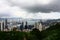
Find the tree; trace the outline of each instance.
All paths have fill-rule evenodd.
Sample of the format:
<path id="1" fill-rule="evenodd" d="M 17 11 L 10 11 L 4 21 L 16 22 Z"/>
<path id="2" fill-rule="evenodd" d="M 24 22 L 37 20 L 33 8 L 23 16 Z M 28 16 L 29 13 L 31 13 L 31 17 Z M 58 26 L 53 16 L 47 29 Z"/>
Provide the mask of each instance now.
<path id="1" fill-rule="evenodd" d="M 35 36 L 36 39 L 34 40 L 42 40 L 42 36 L 40 31 L 39 30 L 39 29 L 34 28 L 30 33 Z"/>

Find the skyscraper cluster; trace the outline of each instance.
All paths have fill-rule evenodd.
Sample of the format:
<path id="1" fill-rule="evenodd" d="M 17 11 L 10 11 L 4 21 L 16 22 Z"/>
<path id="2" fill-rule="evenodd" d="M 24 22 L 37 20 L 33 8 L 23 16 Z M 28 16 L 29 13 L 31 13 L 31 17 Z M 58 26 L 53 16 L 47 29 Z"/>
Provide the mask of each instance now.
<path id="1" fill-rule="evenodd" d="M 23 21 L 20 23 L 14 21 L 10 22 L 9 23 L 7 19 L 4 20 L 1 20 L 0 23 L 0 31 L 22 31 L 26 32 L 31 31 L 35 28 L 40 30 L 41 31 L 45 29 L 45 26 L 44 28 L 41 22 L 35 22 L 34 25 L 28 25 L 28 22 L 27 21 Z M 19 22 L 20 22 L 20 21 L 19 20 Z"/>
<path id="2" fill-rule="evenodd" d="M 0 31 L 3 31 L 8 30 L 7 19 L 3 20 L 1 20 L 0 23 Z"/>

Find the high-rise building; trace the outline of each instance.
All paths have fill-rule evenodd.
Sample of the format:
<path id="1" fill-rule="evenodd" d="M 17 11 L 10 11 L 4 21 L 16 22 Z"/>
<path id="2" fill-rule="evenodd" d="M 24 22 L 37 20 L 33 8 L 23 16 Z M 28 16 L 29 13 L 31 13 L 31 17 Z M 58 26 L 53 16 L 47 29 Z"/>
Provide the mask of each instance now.
<path id="1" fill-rule="evenodd" d="M 7 19 L 5 19 L 5 28 L 8 28 L 7 21 Z"/>
<path id="2" fill-rule="evenodd" d="M 42 23 L 39 23 L 39 30 L 42 31 L 43 29 Z"/>
<path id="3" fill-rule="evenodd" d="M 24 27 L 24 23 L 23 21 L 20 27 L 21 31 L 22 31 Z"/>
<path id="4" fill-rule="evenodd" d="M 24 32 L 28 32 L 28 24 L 26 20 L 25 24 L 23 32 L 24 30 Z"/>
<path id="5" fill-rule="evenodd" d="M 4 31 L 4 21 L 0 21 L 0 31 Z"/>
<path id="6" fill-rule="evenodd" d="M 34 28 L 36 28 L 40 30 L 41 32 L 44 28 L 41 22 L 35 22 Z"/>
<path id="7" fill-rule="evenodd" d="M 27 22 L 26 20 L 25 29 L 29 28 L 28 27 Z"/>

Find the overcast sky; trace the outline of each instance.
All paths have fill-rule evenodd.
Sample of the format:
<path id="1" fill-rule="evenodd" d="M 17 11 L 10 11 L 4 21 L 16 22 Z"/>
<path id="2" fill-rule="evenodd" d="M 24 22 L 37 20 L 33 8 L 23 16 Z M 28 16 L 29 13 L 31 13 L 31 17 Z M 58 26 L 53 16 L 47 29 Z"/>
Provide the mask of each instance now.
<path id="1" fill-rule="evenodd" d="M 60 0 L 0 0 L 0 17 L 4 17 L 5 19 L 5 17 L 9 18 L 18 17 L 23 18 L 27 18 L 40 19 L 56 19 L 60 18 Z"/>

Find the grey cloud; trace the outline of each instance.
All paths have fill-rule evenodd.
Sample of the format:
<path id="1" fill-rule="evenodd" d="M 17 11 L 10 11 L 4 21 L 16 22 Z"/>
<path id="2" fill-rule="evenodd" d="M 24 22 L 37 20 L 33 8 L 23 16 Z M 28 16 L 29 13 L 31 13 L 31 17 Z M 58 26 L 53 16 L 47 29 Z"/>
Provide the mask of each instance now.
<path id="1" fill-rule="evenodd" d="M 11 7 L 16 6 L 26 10 L 27 12 L 32 13 L 36 13 L 40 12 L 45 13 L 56 12 L 60 12 L 60 0 L 53 0 L 55 1 L 47 5 L 36 4 L 36 2 L 34 5 L 29 6 L 25 4 L 21 3 L 20 5 L 20 3 L 15 1 L 16 2 L 12 2 L 12 0 L 5 0 L 9 3 L 11 3 L 10 7 L 11 5 Z M 30 3 L 28 4 L 30 5 Z M 19 0 L 17 0 L 17 1 L 18 1 Z"/>
<path id="2" fill-rule="evenodd" d="M 22 17 L 22 18 L 33 18 L 36 19 L 37 18 L 38 19 L 42 18 L 42 19 L 49 19 L 50 18 L 51 19 L 52 18 L 53 19 L 54 18 L 55 19 L 55 18 L 60 18 L 60 14 L 59 14 L 60 13 L 60 0 L 54 0 L 54 2 L 51 2 L 50 4 L 46 5 L 37 4 L 37 3 L 31 3 L 31 1 L 27 1 L 27 0 L 26 1 L 27 1 L 27 3 L 25 2 L 25 3 L 23 2 L 23 3 L 22 2 L 20 3 L 19 1 L 21 1 L 21 0 L 0 0 L 0 17 Z M 51 13 L 46 15 L 45 13 L 48 13 L 51 12 Z M 42 12 L 42 13 L 38 13 L 38 12 Z M 37 13 L 37 14 L 34 14 L 34 13 Z M 28 13 L 28 12 L 30 12 Z M 24 1 L 24 0 L 23 1 Z M 42 14 L 43 13 L 43 14 Z"/>
<path id="3" fill-rule="evenodd" d="M 53 0 L 53 2 L 47 5 L 36 4 L 31 6 L 29 6 L 25 4 L 19 4 L 18 2 L 18 5 L 16 1 L 16 3 L 14 3 L 10 1 L 8 2 L 11 2 L 13 5 L 21 7 L 21 8 L 27 10 L 25 11 L 35 13 L 40 12 L 45 13 L 56 12 L 60 12 L 60 0 Z M 29 5 L 30 5 L 30 4 L 29 3 Z M 22 7 L 22 5 L 23 5 L 23 6 Z"/>
<path id="4" fill-rule="evenodd" d="M 53 10 L 48 8 L 42 7 L 38 7 L 40 6 L 34 7 L 36 6 L 32 7 L 29 7 L 25 8 L 28 12 L 32 12 L 35 13 L 39 12 L 48 13 L 52 11 Z"/>
<path id="5" fill-rule="evenodd" d="M 30 7 L 25 7 L 25 9 L 29 12 L 37 13 L 38 12 L 46 13 L 55 12 L 60 12 L 60 0 L 56 0 L 56 2 L 54 2 L 48 5 L 37 5 Z"/>
<path id="6" fill-rule="evenodd" d="M 6 11 L 2 11 L 4 12 L 0 12 L 0 17 L 10 17 L 11 16 L 10 12 Z"/>
<path id="7" fill-rule="evenodd" d="M 7 14 L 0 14 L 0 17 L 9 17 L 11 15 Z"/>

